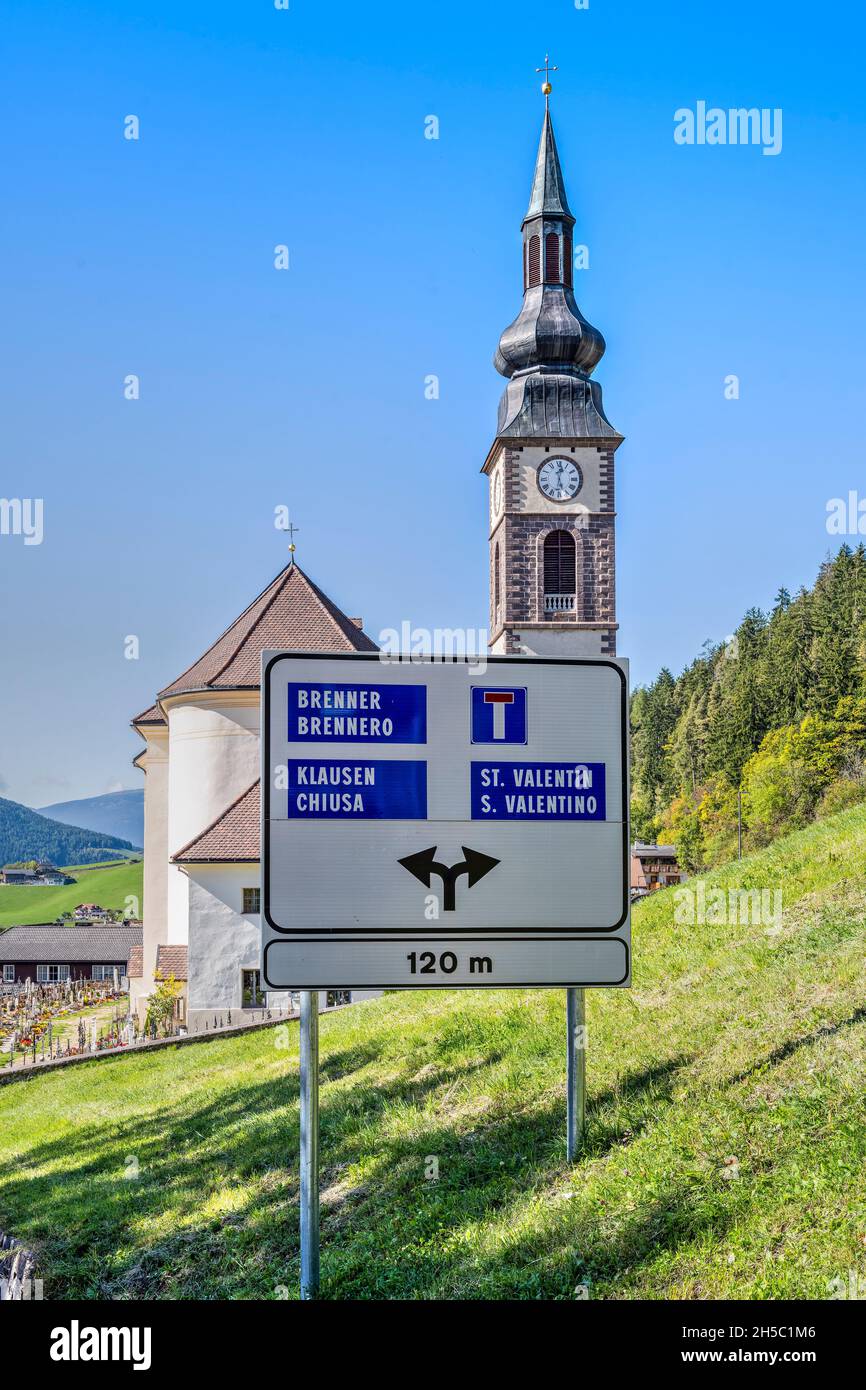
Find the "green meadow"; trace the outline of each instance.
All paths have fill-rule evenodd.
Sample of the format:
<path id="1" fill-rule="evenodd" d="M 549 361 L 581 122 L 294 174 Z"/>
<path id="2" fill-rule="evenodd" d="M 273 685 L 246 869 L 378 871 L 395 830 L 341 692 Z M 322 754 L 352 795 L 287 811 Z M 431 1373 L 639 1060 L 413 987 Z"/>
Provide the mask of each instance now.
<path id="1" fill-rule="evenodd" d="M 18 924 L 51 923 L 65 911 L 71 912 L 80 903 L 93 903 L 101 907 L 123 909 L 128 896 L 136 897 L 141 906 L 143 887 L 143 863 L 139 862 L 117 862 L 102 868 L 91 866 L 64 870 L 76 879 L 75 884 L 59 886 L 0 886 L 0 929 Z"/>

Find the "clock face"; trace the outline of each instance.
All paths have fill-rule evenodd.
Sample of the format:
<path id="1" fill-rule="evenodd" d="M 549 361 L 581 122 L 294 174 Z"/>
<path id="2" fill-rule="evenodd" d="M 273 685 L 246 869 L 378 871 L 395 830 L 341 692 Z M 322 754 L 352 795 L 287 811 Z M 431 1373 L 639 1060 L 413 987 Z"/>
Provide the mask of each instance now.
<path id="1" fill-rule="evenodd" d="M 581 486 L 581 476 L 579 468 L 572 460 L 561 458 L 552 458 L 542 463 L 537 476 L 539 489 L 548 499 L 556 501 L 566 501 L 575 497 Z"/>
<path id="2" fill-rule="evenodd" d="M 501 472 L 497 471 L 494 478 L 493 489 L 493 506 L 494 514 L 498 515 L 501 509 L 502 501 L 502 481 Z"/>

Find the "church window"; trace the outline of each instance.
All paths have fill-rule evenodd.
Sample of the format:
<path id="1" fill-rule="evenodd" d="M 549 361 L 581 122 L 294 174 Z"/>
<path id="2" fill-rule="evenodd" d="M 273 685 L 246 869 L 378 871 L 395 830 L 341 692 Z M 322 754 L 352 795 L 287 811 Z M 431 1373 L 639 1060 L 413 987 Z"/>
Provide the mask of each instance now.
<path id="1" fill-rule="evenodd" d="M 528 248 L 528 283 L 530 287 L 539 285 L 541 280 L 540 259 L 540 239 L 539 235 L 534 235 L 529 239 Z"/>
<path id="2" fill-rule="evenodd" d="M 544 607 L 546 613 L 575 612 L 576 588 L 576 551 L 574 539 L 570 532 L 558 528 L 545 537 L 543 561 Z"/>
<path id="3" fill-rule="evenodd" d="M 242 911 L 244 915 L 251 914 L 258 914 L 260 911 L 260 887 L 250 887 L 242 889 L 243 902 Z"/>
<path id="4" fill-rule="evenodd" d="M 567 287 L 573 288 L 573 238 L 571 230 L 565 230 L 563 240 L 563 261 L 564 281 Z"/>
<path id="5" fill-rule="evenodd" d="M 498 617 L 501 601 L 500 562 L 500 550 L 498 542 L 494 549 L 494 614 Z"/>
<path id="6" fill-rule="evenodd" d="M 545 238 L 545 282 L 560 282 L 559 249 L 559 237 L 555 232 L 549 232 Z"/>
<path id="7" fill-rule="evenodd" d="M 247 1008 L 263 1007 L 264 1002 L 264 996 L 262 991 L 260 974 L 259 970 L 242 970 L 242 1007 Z"/>

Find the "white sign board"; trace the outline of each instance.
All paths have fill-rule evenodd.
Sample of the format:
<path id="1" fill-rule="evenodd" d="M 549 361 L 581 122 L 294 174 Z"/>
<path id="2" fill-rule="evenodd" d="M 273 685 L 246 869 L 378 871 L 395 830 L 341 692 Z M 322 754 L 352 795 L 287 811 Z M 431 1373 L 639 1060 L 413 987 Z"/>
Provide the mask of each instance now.
<path id="1" fill-rule="evenodd" d="M 630 984 L 627 666 L 618 661 L 495 657 L 428 662 L 367 654 L 263 653 L 263 940 L 262 979 L 267 989 L 552 986 L 622 986 Z"/>

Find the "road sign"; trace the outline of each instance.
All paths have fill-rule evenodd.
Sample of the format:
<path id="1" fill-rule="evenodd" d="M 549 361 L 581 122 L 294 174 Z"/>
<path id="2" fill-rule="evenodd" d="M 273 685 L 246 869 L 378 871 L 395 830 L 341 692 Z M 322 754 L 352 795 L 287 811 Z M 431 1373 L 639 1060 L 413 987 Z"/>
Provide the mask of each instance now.
<path id="1" fill-rule="evenodd" d="M 494 743 L 501 742 L 526 744 L 527 740 L 526 687 L 509 688 L 482 686 L 473 686 L 471 692 L 472 743 Z"/>
<path id="2" fill-rule="evenodd" d="M 263 653 L 263 982 L 270 989 L 550 986 L 624 986 L 630 982 L 627 667 L 614 660 L 488 657 L 482 676 L 473 660 L 423 661 L 356 653 L 342 655 Z"/>

